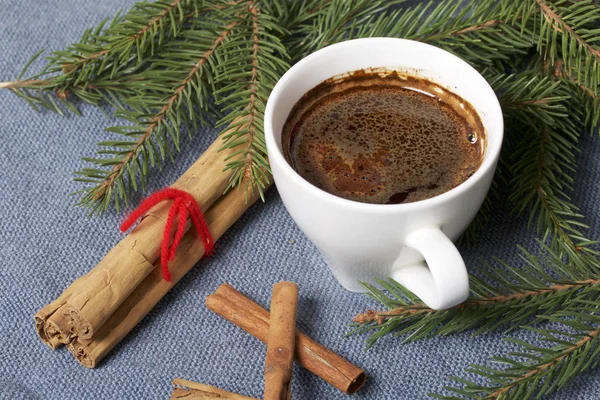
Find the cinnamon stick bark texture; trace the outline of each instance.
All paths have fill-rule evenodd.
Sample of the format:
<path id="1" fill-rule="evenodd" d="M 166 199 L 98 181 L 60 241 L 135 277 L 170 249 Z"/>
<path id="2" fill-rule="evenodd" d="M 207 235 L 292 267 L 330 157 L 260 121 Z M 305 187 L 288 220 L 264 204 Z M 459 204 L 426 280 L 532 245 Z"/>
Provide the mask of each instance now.
<path id="1" fill-rule="evenodd" d="M 264 400 L 291 400 L 291 386 L 295 339 L 296 316 L 298 303 L 298 286 L 292 282 L 279 282 L 273 286 L 270 310 L 270 325 L 267 338 L 267 349 L 264 374 L 265 378 Z"/>
<path id="2" fill-rule="evenodd" d="M 159 260 L 154 269 L 120 306 L 94 335 L 91 339 L 76 338 L 67 347 L 80 363 L 89 368 L 94 368 L 144 317 L 189 270 L 194 267 L 204 254 L 204 247 L 194 231 L 186 233 L 182 240 L 175 257 L 170 263 L 171 282 L 166 282 L 162 277 Z M 205 214 L 205 218 L 212 236 L 215 241 L 219 239 L 259 197 L 257 192 L 249 193 L 246 199 L 246 192 L 242 189 L 233 189 L 217 201 Z"/>
<path id="3" fill-rule="evenodd" d="M 302 366 L 314 374 L 320 377 L 335 387 L 348 394 L 354 393 L 363 386 L 367 376 L 364 371 L 301 332 L 297 330 L 294 356 L 296 361 Z M 234 324 L 266 344 L 270 323 L 270 316 L 269 312 L 239 292 L 230 285 L 225 283 L 206 299 L 206 306 L 211 310 Z"/>
<path id="4" fill-rule="evenodd" d="M 171 395 L 170 400 L 180 399 L 193 400 L 257 400 L 257 399 L 233 393 L 208 385 L 198 383 L 181 379 L 176 379 L 171 383 L 174 385 L 186 387 L 185 388 L 175 387 Z"/>
<path id="5" fill-rule="evenodd" d="M 53 349 L 61 343 L 67 344 L 76 338 L 83 340 L 90 340 L 96 332 L 144 279 L 154 270 L 154 264 L 160 254 L 160 245 L 165 224 L 171 202 L 163 202 L 148 212 L 134 230 L 124 238 L 87 274 L 79 278 L 54 301 L 35 314 L 36 328 L 41 339 Z M 192 195 L 204 212 L 219 198 L 227 187 L 230 174 L 223 171 L 226 164 L 224 159 L 236 149 L 227 149 L 219 153 L 222 142 L 217 139 L 192 166 L 172 186 L 186 191 Z M 186 231 L 191 227 L 188 220 Z"/>

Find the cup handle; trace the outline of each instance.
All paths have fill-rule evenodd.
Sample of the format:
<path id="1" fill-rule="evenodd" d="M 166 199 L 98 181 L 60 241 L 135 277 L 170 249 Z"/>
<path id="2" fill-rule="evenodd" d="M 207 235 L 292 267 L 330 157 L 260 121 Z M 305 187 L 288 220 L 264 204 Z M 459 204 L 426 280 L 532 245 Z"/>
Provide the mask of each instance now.
<path id="1" fill-rule="evenodd" d="M 413 264 L 404 265 L 392 271 L 390 276 L 417 296 L 430 308 L 439 310 L 450 308 L 461 303 L 466 300 L 469 294 L 469 279 L 463 259 L 453 243 L 438 227 L 420 229 L 410 234 L 406 240 L 406 245 L 421 253 L 427 265 L 423 261 Z"/>

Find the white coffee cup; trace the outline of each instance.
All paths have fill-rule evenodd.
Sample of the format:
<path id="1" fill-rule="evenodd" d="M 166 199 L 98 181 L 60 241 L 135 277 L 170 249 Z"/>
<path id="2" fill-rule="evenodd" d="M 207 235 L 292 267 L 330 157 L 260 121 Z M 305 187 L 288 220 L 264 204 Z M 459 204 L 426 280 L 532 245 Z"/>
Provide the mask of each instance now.
<path id="1" fill-rule="evenodd" d="M 346 41 L 322 49 L 304 58 L 285 73 L 273 89 L 266 106 L 264 126 L 269 159 L 276 185 L 287 210 L 300 228 L 319 250 L 336 278 L 348 290 L 360 292 L 365 290 L 358 281 L 372 282 L 374 278 L 392 277 L 415 294 L 428 306 L 435 309 L 445 309 L 463 302 L 469 294 L 468 276 L 463 259 L 453 243 L 470 223 L 479 209 L 489 189 L 500 152 L 503 135 L 503 117 L 497 97 L 485 79 L 474 69 L 456 56 L 433 46 L 409 40 L 389 38 L 371 38 Z M 470 103 L 478 113 L 485 128 L 486 145 L 481 166 L 471 177 L 458 186 L 438 196 L 417 202 L 393 205 L 368 204 L 344 199 L 323 191 L 302 178 L 285 159 L 282 147 L 282 128 L 293 106 L 308 91 L 326 79 L 365 68 L 381 68 L 404 71 L 411 75 L 428 79 L 456 94 Z"/>

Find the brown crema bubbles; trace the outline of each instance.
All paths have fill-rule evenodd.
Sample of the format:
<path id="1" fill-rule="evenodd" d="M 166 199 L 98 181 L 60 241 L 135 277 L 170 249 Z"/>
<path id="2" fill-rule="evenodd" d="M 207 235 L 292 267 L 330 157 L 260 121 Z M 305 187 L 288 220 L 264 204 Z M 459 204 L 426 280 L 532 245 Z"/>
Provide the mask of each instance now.
<path id="1" fill-rule="evenodd" d="M 360 202 L 379 204 L 393 204 L 413 202 L 437 196 L 463 183 L 480 167 L 485 148 L 485 132 L 479 116 L 468 102 L 433 82 L 394 71 L 372 70 L 360 70 L 340 78 L 333 78 L 323 82 L 304 95 L 295 105 L 287 119 L 283 129 L 283 146 L 287 161 L 306 180 L 319 188 L 339 197 Z"/>

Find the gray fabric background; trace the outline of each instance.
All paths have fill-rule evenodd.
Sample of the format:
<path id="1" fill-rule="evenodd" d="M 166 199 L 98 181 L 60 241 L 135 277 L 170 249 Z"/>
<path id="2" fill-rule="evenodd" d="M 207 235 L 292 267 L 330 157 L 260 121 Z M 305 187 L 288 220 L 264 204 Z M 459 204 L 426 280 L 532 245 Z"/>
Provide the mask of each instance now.
<path id="1" fill-rule="evenodd" d="M 367 370 L 367 385 L 354 397 L 358 399 L 421 399 L 449 384 L 448 375 L 466 376 L 462 369 L 470 363 L 485 362 L 491 356 L 508 352 L 515 347 L 501 341 L 501 332 L 471 339 L 470 332 L 401 346 L 397 338 L 388 337 L 364 353 L 364 335 L 343 339 L 353 315 L 377 304 L 362 295 L 347 292 L 336 283 L 316 250 L 289 218 L 275 189 L 269 191 L 266 203 L 254 206 L 217 244 L 216 253 L 210 260 L 203 260 L 94 371 L 78 365 L 66 350 L 51 352 L 34 334 L 33 313 L 60 294 L 71 281 L 90 270 L 121 237 L 117 227 L 124 216 L 110 212 L 98 218 L 86 218 L 86 209 L 74 207 L 75 199 L 67 195 L 82 187 L 72 181 L 72 171 L 82 167 L 81 157 L 94 155 L 97 142 L 110 136 L 103 129 L 115 123 L 93 108 L 83 106 L 84 116 L 63 118 L 47 111 L 37 115 L 21 100 L 5 90 L 0 92 L 0 297 L 0 397 L 8 399 L 165 398 L 170 394 L 172 378 L 183 377 L 259 398 L 263 390 L 264 345 L 204 308 L 204 298 L 220 284 L 227 281 L 264 306 L 269 302 L 272 283 L 285 279 L 297 282 L 300 288 L 299 327 L 315 339 Z M 14 79 L 26 61 L 39 48 L 60 49 L 79 39 L 84 29 L 130 5 L 132 1 L 61 0 L 21 1 L 0 0 L 0 81 Z M 495 256 L 518 263 L 514 245 L 518 243 L 534 248 L 534 235 L 527 231 L 526 220 L 509 215 L 510 206 L 497 203 L 493 219 L 474 247 L 461 249 L 470 268 L 476 269 L 480 259 L 488 260 Z M 598 239 L 600 192 L 594 183 L 600 171 L 600 146 L 596 137 L 585 136 L 582 143 L 574 201 L 580 205 L 592 229 L 587 236 Z M 151 190 L 170 185 L 215 138 L 215 130 L 199 131 L 176 159 L 176 164 L 154 171 Z M 342 399 L 346 396 L 296 365 L 294 372 L 293 392 L 295 399 Z M 597 371 L 589 371 L 574 382 L 570 388 L 553 395 L 553 399 L 599 399 L 600 377 Z M 516 336 L 529 337 L 521 331 Z"/>

